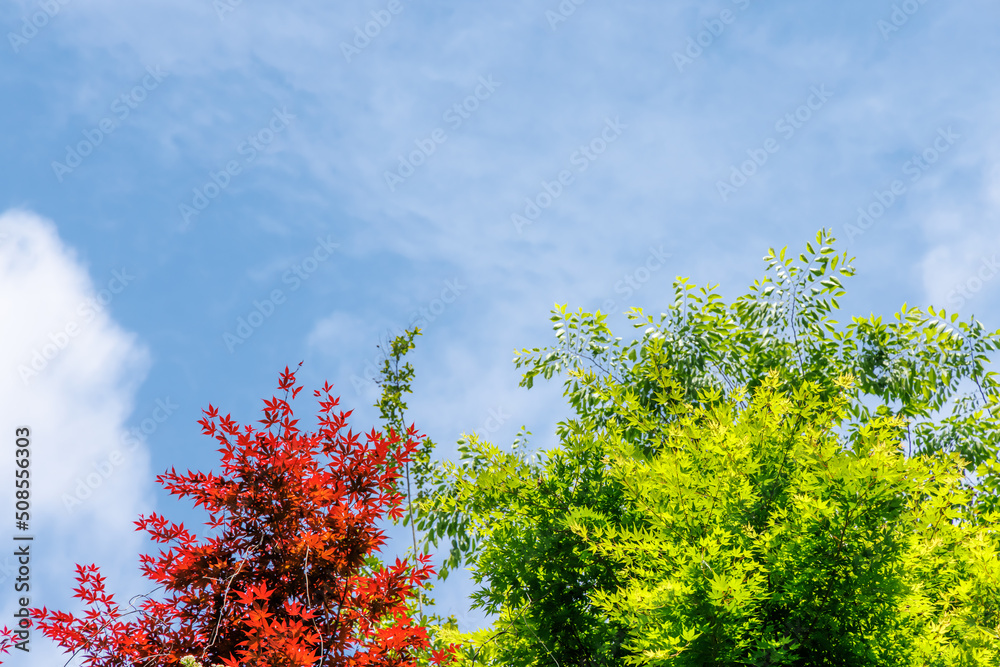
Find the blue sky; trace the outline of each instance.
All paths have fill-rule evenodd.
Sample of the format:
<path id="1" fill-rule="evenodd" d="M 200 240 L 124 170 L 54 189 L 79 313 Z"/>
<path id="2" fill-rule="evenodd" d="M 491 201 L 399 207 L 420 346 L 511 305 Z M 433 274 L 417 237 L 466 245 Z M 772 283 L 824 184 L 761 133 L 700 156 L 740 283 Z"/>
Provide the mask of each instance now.
<path id="1" fill-rule="evenodd" d="M 99 563 L 122 599 L 145 590 L 136 565 L 144 544 L 131 522 L 152 509 L 192 522 L 200 518 L 152 482 L 167 467 L 209 469 L 218 455 L 195 422 L 210 402 L 247 423 L 274 389 L 280 369 L 305 361 L 299 377 L 309 387 L 334 382 L 360 431 L 376 424 L 376 389 L 364 379 L 379 360 L 378 342 L 419 319 L 425 331 L 412 358 L 418 375 L 409 417 L 451 457 L 461 432 L 479 431 L 503 445 L 525 424 L 539 448 L 552 444 L 554 423 L 567 415 L 558 383 L 520 390 L 511 352 L 552 342 L 548 314 L 554 303 L 612 312 L 612 325 L 628 336 L 625 309 L 664 310 L 678 274 L 734 297 L 760 275 L 768 246 L 799 248 L 826 226 L 856 260 L 859 276 L 848 283 L 847 314 L 892 314 L 904 303 L 941 306 L 999 328 L 1000 100 L 996 3 L 925 0 L 825 3 L 580 1 L 279 3 L 245 0 L 153 0 L 133 5 L 102 0 L 0 3 L 0 301 L 3 305 L 0 432 L 9 443 L 16 425 L 34 430 L 33 605 L 77 609 L 69 599 L 74 563 Z M 472 629 L 485 621 L 467 608 L 468 578 L 455 577 L 436 589 L 441 609 Z M 36 634 L 30 659 L 18 655 L 9 664 L 39 664 L 60 654 Z M 64 502 L 91 474 L 111 470 L 79 505 Z M 10 619 L 10 561 L 0 557 L 3 619 Z M 0 507 L 13 507 L 12 484 L 0 484 Z M 3 456 L 0 477 L 12 479 L 13 458 Z"/>

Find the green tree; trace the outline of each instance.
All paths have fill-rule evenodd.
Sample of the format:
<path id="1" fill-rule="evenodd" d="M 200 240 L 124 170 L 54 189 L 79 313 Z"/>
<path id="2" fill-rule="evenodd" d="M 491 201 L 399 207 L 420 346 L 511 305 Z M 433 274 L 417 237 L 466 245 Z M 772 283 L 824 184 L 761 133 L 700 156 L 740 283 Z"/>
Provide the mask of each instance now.
<path id="1" fill-rule="evenodd" d="M 608 329 L 604 314 L 556 308 L 552 316 L 558 344 L 515 354 L 525 388 L 560 373 L 574 417 L 558 424 L 559 446 L 531 458 L 522 453 L 523 433 L 508 451 L 471 436 L 460 443 L 460 461 L 443 463 L 425 482 L 430 491 L 416 502 L 417 525 L 432 545 L 447 539 L 452 550 L 442 574 L 461 565 L 469 566 L 479 587 L 473 603 L 498 617 L 493 627 L 468 637 L 466 658 L 484 665 L 617 665 L 626 660 L 670 663 L 666 657 L 691 643 L 724 636 L 735 642 L 718 664 L 737 655 L 756 655 L 761 665 L 790 656 L 799 621 L 813 634 L 831 634 L 829 644 L 807 649 L 833 664 L 855 664 L 845 641 L 880 641 L 889 626 L 875 622 L 890 612 L 859 609 L 846 626 L 835 617 L 854 596 L 878 598 L 874 579 L 844 580 L 842 563 L 825 572 L 829 583 L 773 584 L 766 594 L 793 596 L 772 601 L 765 616 L 708 631 L 686 616 L 684 623 L 647 618 L 639 603 L 611 614 L 613 606 L 650 587 L 691 584 L 661 562 L 643 564 L 640 554 L 609 549 L 617 541 L 624 550 L 641 534 L 669 545 L 657 517 L 668 500 L 629 480 L 629 474 L 657 476 L 673 451 L 668 439 L 697 413 L 702 423 L 723 431 L 727 414 L 734 428 L 773 402 L 788 401 L 813 419 L 786 420 L 756 457 L 784 451 L 789 470 L 743 478 L 740 488 L 753 488 L 757 499 L 744 499 L 762 535 L 775 520 L 786 533 L 773 532 L 802 558 L 829 546 L 803 508 L 791 501 L 818 462 L 794 459 L 800 439 L 824 427 L 823 465 L 842 464 L 863 452 L 876 452 L 883 476 L 841 470 L 835 482 L 854 489 L 873 482 L 893 508 L 913 521 L 933 510 L 932 494 L 948 489 L 949 521 L 967 531 L 948 536 L 957 545 L 988 537 L 994 550 L 998 503 L 997 438 L 998 385 L 988 359 L 1000 344 L 1000 332 L 988 333 L 978 321 L 905 306 L 890 320 L 854 317 L 845 327 L 832 318 L 845 291 L 841 280 L 855 273 L 847 254 L 836 254 L 831 234 L 822 230 L 798 258 L 770 250 L 764 277 L 730 305 L 712 287 L 696 288 L 680 277 L 674 283 L 674 302 L 656 319 L 635 308 L 628 315 L 641 334 L 625 344 Z M 843 539 L 854 566 L 872 573 L 887 547 L 866 532 L 846 531 Z M 750 543 L 723 540 L 721 535 L 703 537 L 724 559 L 746 558 L 747 570 L 767 549 L 740 556 Z M 931 650 L 914 628 L 941 616 L 930 612 L 907 620 L 908 655 Z M 962 607 L 968 627 L 995 627 L 994 609 Z M 826 596 L 811 616 L 782 615 L 782 609 L 797 609 L 809 591 Z M 831 502 L 827 530 L 849 526 L 844 506 Z M 864 514 L 868 530 L 882 530 L 893 514 L 886 509 Z M 783 551 L 785 562 L 774 571 L 795 578 L 803 564 Z M 965 586 L 968 562 L 959 550 L 952 583 Z M 704 586 L 687 593 L 706 609 L 715 604 Z M 892 560 L 912 558 L 918 547 L 893 545 Z M 732 516 L 702 516 L 708 527 L 731 524 Z M 949 591 L 937 569 L 925 585 Z M 903 523 L 892 538 L 915 540 Z M 893 479 L 902 465 L 905 484 Z M 830 489 L 816 487 L 817 498 Z M 785 642 L 769 647 L 759 641 Z"/>
<path id="2" fill-rule="evenodd" d="M 406 330 L 385 343 L 385 347 L 379 346 L 384 356 L 377 383 L 382 392 L 374 407 L 378 408 L 385 432 L 392 438 L 399 434 L 418 441 L 419 445 L 411 458 L 404 462 L 404 474 L 399 481 L 398 490 L 406 499 L 406 511 L 392 523 L 410 526 L 414 557 L 424 552 L 419 549 L 417 533 L 413 515 L 414 507 L 428 502 L 432 482 L 441 476 L 432 461 L 435 444 L 430 438 L 417 432 L 414 423 L 407 425 L 405 415 L 408 407 L 403 396 L 412 393 L 412 384 L 415 374 L 412 364 L 404 360 L 405 355 L 415 348 L 415 338 L 421 334 L 420 328 Z M 415 608 L 409 609 L 420 625 L 431 630 L 435 650 L 443 650 L 461 639 L 455 617 L 424 613 L 424 605 L 434 605 L 434 600 L 427 594 L 434 586 L 428 583 L 417 592 Z"/>
<path id="3" fill-rule="evenodd" d="M 739 389 L 725 401 L 709 388 L 698 407 L 688 405 L 666 426 L 656 411 L 628 400 L 628 387 L 613 386 L 602 396 L 622 406 L 621 417 L 611 417 L 602 436 L 611 478 L 626 491 L 625 512 L 611 519 L 587 507 L 576 508 L 565 521 L 595 555 L 614 565 L 625 584 L 616 589 L 595 589 L 590 598 L 606 619 L 629 628 L 629 664 L 700 667 L 739 665 L 838 665 L 866 667 L 916 665 L 995 665 L 1000 663 L 1000 552 L 993 522 L 970 516 L 970 492 L 962 482 L 966 463 L 955 453 L 906 456 L 900 443 L 901 417 L 877 417 L 856 432 L 849 450 L 836 429 L 844 420 L 852 379 L 836 380 L 843 393 L 825 400 L 810 381 L 790 395 L 781 390 L 777 372 L 765 377 L 748 405 Z M 655 354 L 646 357 L 650 374 L 659 376 L 659 400 L 683 407 L 683 388 L 661 369 Z M 656 443 L 652 456 L 632 443 L 635 429 Z"/>

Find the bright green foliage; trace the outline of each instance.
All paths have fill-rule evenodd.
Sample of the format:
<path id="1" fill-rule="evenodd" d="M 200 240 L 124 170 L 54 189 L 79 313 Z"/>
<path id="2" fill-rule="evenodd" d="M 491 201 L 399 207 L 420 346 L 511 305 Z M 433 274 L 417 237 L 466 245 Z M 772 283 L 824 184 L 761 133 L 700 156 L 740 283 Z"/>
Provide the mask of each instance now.
<path id="1" fill-rule="evenodd" d="M 893 319 L 855 318 L 844 327 L 833 319 L 852 261 L 834 251 L 830 234 L 822 231 L 797 260 L 772 250 L 766 257 L 767 274 L 730 305 L 712 288 L 695 288 L 678 277 L 673 302 L 658 319 L 634 309 L 628 315 L 642 335 L 626 344 L 613 335 L 602 314 L 554 310 L 556 347 L 521 351 L 514 359 L 529 389 L 535 378 L 565 374 L 565 394 L 576 415 L 557 427 L 560 446 L 529 459 L 516 441 L 513 452 L 472 438 L 463 441 L 458 464 L 445 463 L 430 482 L 431 492 L 417 503 L 417 522 L 431 544 L 447 538 L 452 545 L 448 568 L 468 565 L 480 586 L 474 604 L 498 615 L 494 627 L 467 640 L 466 659 L 485 665 L 616 665 L 652 657 L 664 665 L 671 651 L 688 646 L 677 658 L 701 655 L 710 664 L 779 664 L 781 654 L 800 656 L 790 664 L 888 664 L 978 664 L 929 659 L 931 618 L 948 620 L 936 630 L 946 651 L 967 651 L 976 632 L 970 622 L 996 629 L 995 608 L 979 607 L 987 590 L 997 593 L 990 547 L 972 526 L 993 531 L 998 510 L 998 386 L 987 355 L 1000 347 L 1000 334 L 933 309 L 903 308 Z M 693 444 L 680 459 L 668 443 L 683 425 L 711 431 L 683 436 L 713 448 L 699 454 L 719 475 L 698 475 Z M 691 488 L 685 504 L 650 482 L 669 473 Z M 904 564 L 920 575 L 923 593 L 889 586 L 914 581 L 899 573 Z M 647 606 L 673 594 L 689 605 L 669 612 Z M 688 539 L 713 556 L 691 563 Z M 940 542 L 911 530 L 926 518 Z M 700 494 L 710 493 L 726 501 L 709 513 Z M 666 528 L 682 514 L 704 523 Z M 747 425 L 757 423 L 771 438 L 764 444 Z M 639 537 L 657 546 L 647 561 Z M 892 605 L 912 600 L 910 617 Z M 942 527 L 937 510 L 961 526 Z M 816 570 L 823 558 L 833 559 L 827 570 Z"/>
<path id="2" fill-rule="evenodd" d="M 409 362 L 401 363 L 408 352 L 415 348 L 415 337 L 421 335 L 419 328 L 413 328 L 392 339 L 388 344 L 379 378 L 376 382 L 381 388 L 381 397 L 375 405 L 380 411 L 380 416 L 387 432 L 391 430 L 398 434 L 404 434 L 414 425 L 406 426 L 405 413 L 407 406 L 403 399 L 403 395 L 411 393 L 411 384 L 415 374 L 413 367 Z M 414 458 L 413 465 L 406 467 L 406 493 L 409 498 L 412 493 L 412 485 L 417 488 L 417 498 L 423 498 L 426 494 L 426 489 L 435 473 L 431 458 L 435 445 L 428 437 L 422 437 L 422 446 Z M 412 523 L 412 517 L 408 514 L 403 525 Z M 414 480 L 411 486 L 411 472 Z"/>
<path id="3" fill-rule="evenodd" d="M 654 341 L 662 341 L 665 352 L 663 362 L 681 384 L 687 401 L 697 403 L 702 389 L 713 388 L 726 395 L 742 385 L 751 394 L 771 370 L 778 372 L 783 388 L 809 381 L 819 384 L 821 396 L 837 392 L 834 383 L 841 374 L 852 374 L 857 382 L 847 414 L 855 425 L 867 422 L 874 415 L 898 415 L 908 420 L 907 442 L 910 452 L 955 451 L 962 454 L 972 468 L 994 457 L 1000 442 L 996 409 L 1000 396 L 996 373 L 987 370 L 988 353 L 1000 349 L 1000 331 L 988 333 L 979 321 L 957 322 L 957 314 L 905 306 L 887 323 L 881 317 L 855 318 L 843 328 L 831 316 L 845 292 L 840 279 L 855 274 L 847 254 L 836 255 L 828 232 L 820 232 L 797 262 L 783 250 L 768 252 L 766 276 L 728 306 L 713 287 L 697 289 L 682 277 L 674 282 L 674 301 L 658 319 L 633 308 L 628 315 L 636 329 L 646 328 L 641 338 L 624 345 L 606 327 L 604 314 L 572 313 L 559 306 L 552 316 L 559 345 L 555 348 L 524 350 L 515 357 L 516 366 L 526 368 L 522 385 L 531 387 L 536 376 L 547 378 L 567 370 L 566 395 L 580 416 L 601 423 L 615 408 L 595 400 L 586 380 L 606 379 L 633 388 L 639 401 L 648 401 L 652 384 L 635 374 L 636 363 Z"/>
<path id="4" fill-rule="evenodd" d="M 455 620 L 419 615 L 424 625 L 436 625 L 435 634 L 445 643 L 462 643 L 465 659 L 474 664 L 530 665 L 539 653 L 544 656 L 543 664 L 618 665 L 623 654 L 620 646 L 628 634 L 623 627 L 605 625 L 587 597 L 595 585 L 610 586 L 615 580 L 580 543 L 579 539 L 563 522 L 569 507 L 586 504 L 610 510 L 622 503 L 621 488 L 605 486 L 601 453 L 594 449 L 598 475 L 581 468 L 577 463 L 553 458 L 545 475 L 550 476 L 549 491 L 538 486 L 543 476 L 530 474 L 530 465 L 518 454 L 505 453 L 473 437 L 458 447 L 465 458 L 484 447 L 485 454 L 474 459 L 473 465 L 490 463 L 484 476 L 461 480 L 459 488 L 452 485 L 454 465 L 447 463 L 436 469 L 423 462 L 417 476 L 412 503 L 420 512 L 416 527 L 433 531 L 426 542 L 435 542 L 434 531 L 450 534 L 456 547 L 449 562 L 442 567 L 442 577 L 459 562 L 457 554 L 470 550 L 506 518 L 515 517 L 521 525 L 535 523 L 544 527 L 538 538 L 519 543 L 514 549 L 496 548 L 483 553 L 484 569 L 498 574 L 491 581 L 504 587 L 504 594 L 490 598 L 489 590 L 476 596 L 477 604 L 500 617 L 498 631 L 486 630 L 462 636 L 457 633 Z M 401 364 L 403 356 L 414 347 L 416 330 L 394 339 L 382 370 L 380 407 L 387 429 L 406 430 L 404 395 L 410 392 L 413 370 L 409 363 Z M 528 568 L 532 575 L 527 582 L 519 577 L 526 559 L 535 563 L 552 559 L 556 567 L 550 575 L 541 568 Z M 576 494 L 570 503 L 550 490 L 574 485 Z M 449 511 L 430 514 L 428 507 L 450 507 Z M 427 441 L 424 450 L 428 461 L 433 445 Z M 515 453 L 523 443 L 521 436 L 514 444 Z M 592 482 L 572 479 L 587 474 Z M 613 494 L 596 503 L 609 488 Z M 518 530 L 508 532 L 513 539 L 518 539 Z M 575 604 L 567 608 L 566 600 L 572 598 Z M 545 644 L 554 642 L 551 652 Z"/>
<path id="5" fill-rule="evenodd" d="M 415 374 L 412 365 L 408 362 L 401 365 L 402 360 L 409 351 L 415 348 L 414 338 L 421 334 L 419 328 L 413 328 L 394 338 L 388 345 L 379 378 L 376 382 L 381 387 L 381 395 L 374 407 L 379 408 L 386 432 L 401 435 L 406 434 L 408 430 L 405 421 L 405 413 L 407 406 L 402 397 L 411 392 L 411 383 Z M 414 471 L 418 490 L 422 491 L 431 472 L 430 458 L 435 444 L 428 438 L 423 438 L 421 447 L 414 458 Z M 404 470 L 405 474 L 400 483 L 405 487 L 400 489 L 407 496 L 407 511 L 404 517 L 404 525 L 410 524 L 413 540 L 413 553 L 418 553 L 416 534 L 412 516 L 413 499 L 411 479 L 411 466 L 407 463 Z"/>
<path id="6" fill-rule="evenodd" d="M 180 663 L 182 667 L 203 667 L 201 663 L 193 656 L 189 655 L 182 657 Z M 214 665 L 211 667 L 223 667 L 225 666 L 219 665 Z"/>
<path id="7" fill-rule="evenodd" d="M 899 417 L 877 418 L 858 431 L 851 450 L 845 450 L 836 431 L 848 401 L 835 397 L 826 402 L 810 383 L 790 397 L 782 394 L 776 372 L 760 384 L 749 406 L 741 407 L 739 390 L 725 402 L 710 394 L 665 427 L 656 411 L 630 402 L 628 388 L 613 386 L 600 397 L 622 406 L 623 419 L 610 419 L 602 436 L 611 468 L 608 474 L 626 490 L 627 514 L 611 520 L 588 507 L 572 511 L 565 522 L 597 556 L 615 563 L 626 585 L 617 590 L 595 590 L 592 598 L 608 619 L 630 628 L 631 664 L 690 666 L 755 665 L 1000 665 L 1000 543 L 990 530 L 968 519 L 969 492 L 962 484 L 963 463 L 955 453 L 907 458 L 898 443 Z M 659 399 L 679 407 L 683 389 L 658 370 L 655 356 L 646 358 L 650 374 L 659 375 Z M 638 429 L 655 452 L 649 457 L 624 434 Z M 848 379 L 833 382 L 849 395 Z"/>
<path id="8" fill-rule="evenodd" d="M 492 661 L 479 657 L 480 663 L 504 665 L 621 665 L 626 629 L 621 624 L 604 622 L 604 615 L 588 598 L 592 590 L 616 587 L 619 578 L 606 562 L 589 551 L 565 523 L 565 517 L 577 506 L 614 514 L 624 500 L 621 486 L 606 479 L 601 450 L 583 441 L 580 448 L 553 452 L 535 465 L 516 453 L 504 452 L 473 437 L 459 446 L 467 469 L 449 468 L 455 478 L 454 495 L 444 497 L 467 512 L 466 536 L 479 546 L 472 576 L 481 587 L 473 596 L 474 605 L 499 616 L 493 631 L 479 638 L 492 641 Z M 470 646 L 482 646 L 473 639 Z"/>
<path id="9" fill-rule="evenodd" d="M 413 328 L 391 339 L 383 351 L 385 355 L 377 384 L 381 387 L 381 396 L 374 406 L 379 408 L 385 432 L 393 434 L 408 434 L 421 439 L 421 446 L 413 456 L 413 465 L 406 464 L 405 475 L 400 481 L 400 492 L 406 494 L 407 508 L 402 520 L 403 525 L 410 524 L 414 555 L 422 552 L 418 550 L 418 538 L 413 518 L 413 506 L 427 501 L 431 482 L 440 476 L 431 459 L 435 445 L 429 437 L 417 435 L 414 424 L 406 425 L 405 414 L 408 406 L 402 397 L 412 392 L 412 383 L 415 373 L 411 363 L 402 361 L 406 354 L 415 348 L 415 338 L 421 334 L 419 328 Z M 422 626 L 431 630 L 432 648 L 437 651 L 443 651 L 453 644 L 458 644 L 462 639 L 454 616 L 444 617 L 437 614 L 424 614 L 424 604 L 433 605 L 434 601 L 426 593 L 434 588 L 428 583 L 418 593 L 416 608 L 409 610 Z"/>

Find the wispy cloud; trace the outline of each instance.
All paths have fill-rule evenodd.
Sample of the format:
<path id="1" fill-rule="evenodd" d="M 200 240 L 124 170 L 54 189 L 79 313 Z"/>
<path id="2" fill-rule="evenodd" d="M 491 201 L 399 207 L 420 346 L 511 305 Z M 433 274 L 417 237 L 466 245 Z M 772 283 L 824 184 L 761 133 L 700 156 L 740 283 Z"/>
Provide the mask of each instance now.
<path id="1" fill-rule="evenodd" d="M 134 405 L 136 389 L 149 369 L 149 355 L 133 334 L 124 331 L 105 311 L 99 311 L 26 386 L 15 371 L 25 350 L 47 345 L 52 333 L 77 316 L 79 303 L 96 303 L 103 288 L 100 277 L 91 277 L 70 248 L 59 238 L 53 223 L 26 211 L 9 211 L 0 215 L 0 310 L 5 313 L 0 384 L 0 432 L 12 439 L 16 426 L 30 429 L 31 517 L 27 535 L 33 535 L 30 605 L 69 609 L 75 563 L 99 563 L 124 591 L 139 593 L 138 552 L 145 546 L 133 528 L 137 512 L 150 503 L 150 477 L 145 446 L 132 447 L 127 456 L 120 449 Z M 10 665 L 60 664 L 66 659 L 36 631 L 30 655 L 16 651 Z M 13 480 L 13 456 L 0 457 L 0 476 Z M 0 488 L 0 506 L 13 507 L 12 484 Z M 1 615 L 11 619 L 13 601 L 5 593 Z"/>

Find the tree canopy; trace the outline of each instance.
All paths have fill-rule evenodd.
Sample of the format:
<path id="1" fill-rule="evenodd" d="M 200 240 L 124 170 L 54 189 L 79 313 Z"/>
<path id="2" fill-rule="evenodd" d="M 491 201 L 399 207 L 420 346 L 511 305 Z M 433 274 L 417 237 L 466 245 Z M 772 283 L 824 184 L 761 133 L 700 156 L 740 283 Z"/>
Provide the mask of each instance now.
<path id="1" fill-rule="evenodd" d="M 699 288 L 678 277 L 667 310 L 654 318 L 636 307 L 627 313 L 636 333 L 627 343 L 611 332 L 605 314 L 554 308 L 555 345 L 515 352 L 524 388 L 560 375 L 572 416 L 556 425 L 557 447 L 528 455 L 526 429 L 506 448 L 472 435 L 460 440 L 458 461 L 436 461 L 433 443 L 404 418 L 415 369 L 404 360 L 420 330 L 397 337 L 386 349 L 378 406 L 385 428 L 359 441 L 325 385 L 317 434 L 299 433 L 289 402 L 300 389 L 287 367 L 279 387 L 287 395 L 265 401 L 263 428 L 242 427 L 210 406 L 202 428 L 222 445 L 224 476 L 170 472 L 158 478 L 171 492 L 205 506 L 221 536 L 204 544 L 157 514 L 136 523 L 172 549 L 142 560 L 145 574 L 168 589 L 167 601 L 144 600 L 138 621 L 124 621 L 95 567 L 79 567 L 77 596 L 92 605 L 85 618 L 34 609 L 42 630 L 68 648 L 87 650 L 89 664 L 104 666 L 140 664 L 403 665 L 448 662 L 489 666 L 735 665 L 992 666 L 1000 663 L 1000 474 L 998 455 L 1000 387 L 990 364 L 1000 333 L 942 310 L 904 306 L 894 316 L 835 319 L 854 265 L 823 230 L 798 256 L 771 249 L 763 276 L 730 304 L 711 286 Z M 495 616 L 491 627 L 460 634 L 455 621 L 422 613 L 432 571 L 424 553 L 443 542 L 448 553 L 440 575 L 468 566 L 477 585 L 471 604 Z M 412 558 L 387 565 L 374 556 L 385 541 L 375 522 L 387 519 L 411 525 Z"/>
<path id="2" fill-rule="evenodd" d="M 996 664 L 998 645 L 997 418 L 998 384 L 988 361 L 1000 338 L 973 318 L 963 322 L 941 310 L 903 306 L 892 318 L 854 317 L 845 325 L 834 319 L 854 265 L 823 230 L 797 259 L 784 249 L 767 253 L 765 275 L 729 304 L 711 287 L 696 288 L 685 278 L 675 280 L 673 303 L 657 318 L 632 308 L 628 316 L 640 334 L 628 343 L 613 335 L 603 313 L 574 312 L 560 305 L 551 313 L 557 344 L 515 353 L 525 387 L 560 374 L 573 417 L 557 425 L 559 445 L 531 459 L 521 452 L 522 437 L 504 450 L 473 435 L 460 442 L 458 462 L 442 462 L 416 512 L 428 544 L 449 543 L 448 569 L 468 565 L 478 585 L 473 604 L 497 616 L 493 626 L 466 637 L 465 660 L 488 665 L 754 664 Z"/>
<path id="3" fill-rule="evenodd" d="M 69 652 L 82 653 L 85 665 L 96 667 L 246 665 L 277 667 L 402 667 L 448 663 L 455 649 L 435 639 L 414 617 L 419 592 L 434 572 L 425 553 L 387 563 L 379 557 L 387 543 L 380 522 L 402 517 L 404 496 L 397 488 L 401 471 L 420 446 L 417 431 L 359 434 L 348 427 L 349 411 L 342 411 L 329 383 L 314 392 L 319 404 L 319 428 L 314 432 L 300 431 L 291 404 L 302 388 L 286 366 L 278 386 L 283 395 L 264 400 L 262 426 L 242 425 L 210 404 L 201 422 L 203 434 L 220 444 L 221 474 L 171 470 L 156 478 L 172 495 L 191 498 L 208 512 L 207 527 L 215 533 L 203 540 L 155 512 L 135 522 L 159 544 L 171 545 L 156 556 L 141 555 L 141 572 L 164 591 L 163 596 L 142 595 L 140 604 L 125 612 L 106 589 L 97 565 L 78 565 L 75 595 L 89 606 L 83 615 L 45 609 L 30 610 L 35 626 Z"/>

